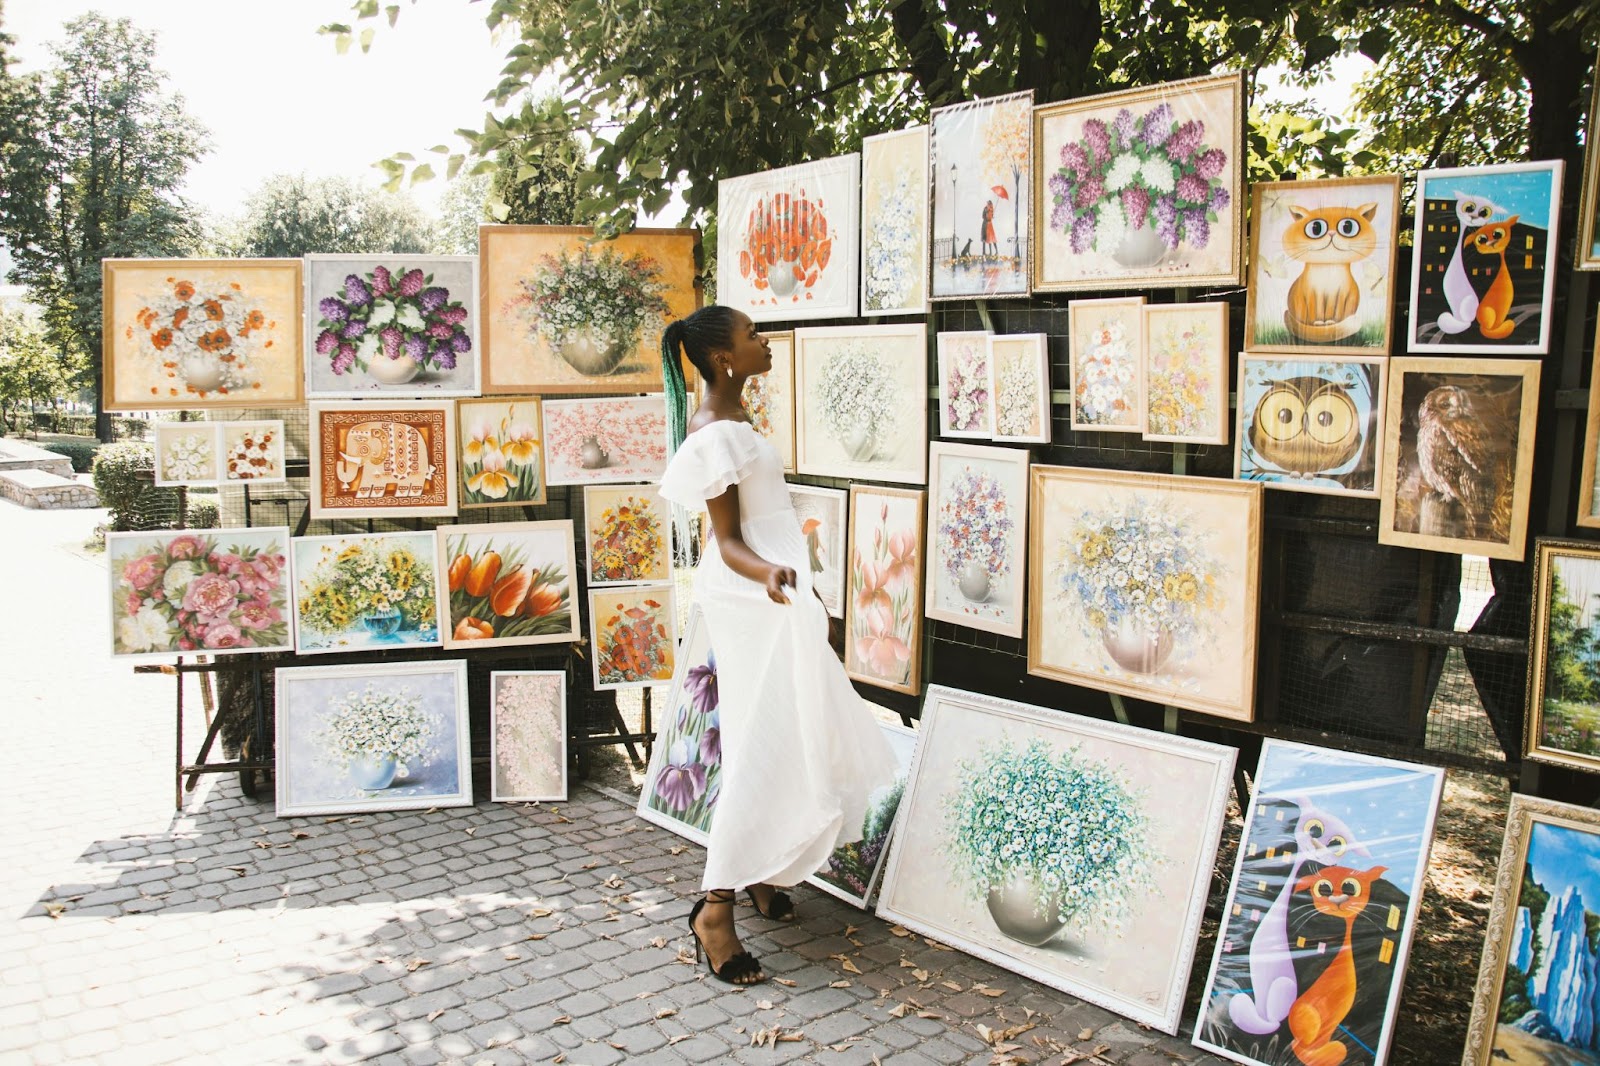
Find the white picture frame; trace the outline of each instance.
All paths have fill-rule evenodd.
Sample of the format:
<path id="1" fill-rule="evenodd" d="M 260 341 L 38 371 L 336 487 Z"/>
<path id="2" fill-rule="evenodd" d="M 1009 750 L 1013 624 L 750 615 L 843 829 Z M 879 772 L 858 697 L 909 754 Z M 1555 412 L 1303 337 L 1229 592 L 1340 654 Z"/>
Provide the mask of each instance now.
<path id="1" fill-rule="evenodd" d="M 929 618 L 1015 638 L 1023 635 L 1025 616 L 1028 502 L 1030 497 L 1029 452 L 1021 449 L 935 441 L 929 445 L 926 547 L 925 615 Z"/>
<path id="2" fill-rule="evenodd" d="M 936 335 L 936 356 L 938 399 L 939 436 L 952 439 L 990 439 L 993 434 L 991 387 L 992 376 L 989 364 L 989 330 L 941 332 Z"/>
<path id="3" fill-rule="evenodd" d="M 928 387 L 927 333 L 923 321 L 891 324 L 801 328 L 795 331 L 797 454 L 796 468 L 800 474 L 921 485 L 925 480 Z M 843 406 L 830 407 L 824 397 L 830 395 Z M 869 416 L 851 418 L 878 403 Z M 852 401 L 860 401 L 860 410 L 850 410 Z"/>
<path id="4" fill-rule="evenodd" d="M 667 416 L 664 394 L 546 399 L 541 402 L 546 484 L 550 486 L 658 481 L 667 464 Z"/>
<path id="5" fill-rule="evenodd" d="M 850 495 L 846 490 L 799 484 L 790 482 L 788 487 L 791 500 L 801 524 L 802 535 L 807 540 L 813 584 L 829 614 L 836 618 L 844 618 L 844 595 L 847 566 L 848 500 Z"/>
<path id="6" fill-rule="evenodd" d="M 862 146 L 862 177 L 861 240 L 862 260 L 860 310 L 862 316 L 920 315 L 926 313 L 929 270 L 929 191 L 928 184 L 929 126 L 921 125 L 864 138 Z"/>
<path id="7" fill-rule="evenodd" d="M 569 792 L 568 719 L 566 676 L 565 671 L 491 670 L 489 727 L 490 745 L 489 774 L 492 802 L 539 802 L 566 801 Z M 539 733 L 540 726 L 548 726 L 547 706 L 552 688 L 556 730 L 553 737 Z M 504 700 L 526 701 L 536 705 L 506 708 Z M 541 754 L 556 767 L 553 775 L 547 766 L 537 765 Z M 525 752 L 525 744 L 543 745 L 544 751 Z"/>
<path id="8" fill-rule="evenodd" d="M 806 883 L 862 910 L 868 910 L 880 883 L 898 823 L 898 810 L 909 775 L 919 735 L 916 730 L 899 724 L 879 721 L 879 727 L 900 763 L 896 782 L 873 791 L 868 800 L 868 812 L 864 817 L 863 840 L 836 848 L 822 868 L 807 878 Z M 864 861 L 866 877 L 860 878 Z M 848 879 L 852 876 L 856 877 L 856 885 Z M 852 891 L 858 884 L 861 891 Z"/>
<path id="9" fill-rule="evenodd" d="M 1052 438 L 1050 372 L 1047 333 L 1025 333 L 1021 334 L 990 334 L 988 341 L 989 355 L 989 397 L 992 438 L 996 443 L 1049 443 Z"/>

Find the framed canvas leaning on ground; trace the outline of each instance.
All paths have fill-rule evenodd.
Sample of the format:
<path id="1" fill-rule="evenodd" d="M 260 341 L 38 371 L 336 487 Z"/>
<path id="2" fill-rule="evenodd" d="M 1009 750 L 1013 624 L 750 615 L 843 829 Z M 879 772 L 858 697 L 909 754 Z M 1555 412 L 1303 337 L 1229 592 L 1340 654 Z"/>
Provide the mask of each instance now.
<path id="1" fill-rule="evenodd" d="M 1251 243 L 1244 350 L 1253 353 L 1316 353 L 1387 356 L 1391 351 L 1400 178 L 1397 174 L 1307 181 L 1265 182 L 1252 184 Z"/>
<path id="2" fill-rule="evenodd" d="M 1143 296 L 1070 301 L 1068 307 L 1071 390 L 1071 427 L 1074 432 L 1085 430 L 1140 432 L 1141 397 L 1143 392 Z"/>
<path id="3" fill-rule="evenodd" d="M 1033 94 L 1031 90 L 931 109 L 928 179 L 932 188 L 930 298 L 935 299 L 1026 297 L 1030 293 L 1031 227 L 1028 193 L 1033 179 L 1032 109 Z"/>
<path id="4" fill-rule="evenodd" d="M 1031 468 L 1028 574 L 1028 673 L 1241 721 L 1253 721 L 1262 498 L 1260 486 L 1216 479 L 1037 465 Z"/>
<path id="5" fill-rule="evenodd" d="M 300 320 L 303 295 L 300 259 L 177 260 L 145 259 L 103 259 L 104 407 L 107 411 L 295 407 L 303 401 Z"/>
<path id="6" fill-rule="evenodd" d="M 898 771 L 895 781 L 869 794 L 867 810 L 863 820 L 861 841 L 835 848 L 821 869 L 806 879 L 808 883 L 855 906 L 866 909 L 879 881 L 890 844 L 897 813 L 908 779 L 918 735 L 915 730 L 900 725 L 878 722 L 897 759 Z"/>
<path id="7" fill-rule="evenodd" d="M 877 908 L 879 916 L 1154 1028 L 1176 1032 L 1227 805 L 1235 749 L 933 685 L 924 703 L 919 739 Z"/>
<path id="8" fill-rule="evenodd" d="M 787 487 L 806 542 L 813 584 L 829 614 L 842 619 L 846 558 L 848 492 L 792 483 Z"/>
<path id="9" fill-rule="evenodd" d="M 1243 275 L 1244 76 L 1236 72 L 1042 105 L 1032 113 L 1039 170 L 1032 201 L 1035 224 L 1034 287 L 1036 291 L 1095 290 L 1238 284 Z"/>
<path id="10" fill-rule="evenodd" d="M 376 533 L 295 538 L 292 543 L 294 585 L 293 616 L 296 651 L 303 655 L 336 652 L 389 650 L 440 646 L 441 602 L 437 595 L 435 573 L 435 536 L 433 532 L 396 531 Z"/>
<path id="11" fill-rule="evenodd" d="M 568 794 L 566 684 L 565 672 L 559 671 L 492 671 L 490 677 L 490 769 L 491 799 L 496 802 L 532 802 L 566 800 Z"/>
<path id="12" fill-rule="evenodd" d="M 925 491 L 855 484 L 850 487 L 849 522 L 849 566 L 845 611 L 845 665 L 847 674 L 855 680 L 915 696 L 921 689 L 921 642 L 923 626 L 922 551 Z"/>
<path id="13" fill-rule="evenodd" d="M 276 723 L 276 812 L 280 817 L 465 806 L 472 804 L 466 660 L 278 668 L 275 673 Z"/>
<path id="14" fill-rule="evenodd" d="M 1599 627 L 1600 545 L 1590 542 L 1540 539 L 1535 544 L 1532 626 L 1530 645 L 1527 706 L 1523 752 L 1527 759 L 1600 773 L 1600 669 L 1593 652 Z"/>
<path id="15" fill-rule="evenodd" d="M 660 715 L 657 735 L 637 808 L 638 816 L 704 846 L 720 789 L 721 755 L 719 701 L 715 658 L 710 647 L 709 631 L 696 606 L 691 608 L 678 652 L 665 713 Z"/>
<path id="16" fill-rule="evenodd" d="M 440 526 L 435 530 L 437 582 L 444 642 L 446 648 L 474 648 L 571 642 L 581 639 L 577 594 L 573 522 L 569 519 L 543 521 Z"/>
<path id="17" fill-rule="evenodd" d="M 1026 450 L 936 442 L 930 444 L 929 469 L 930 500 L 927 539 L 926 617 L 1013 637 L 1023 635 L 1029 454 Z"/>
<path id="18" fill-rule="evenodd" d="M 1234 452 L 1236 479 L 1261 483 L 1270 488 L 1369 497 L 1377 497 L 1386 403 L 1387 359 L 1380 357 L 1255 356 L 1245 352 L 1240 358 L 1238 394 L 1238 429 Z"/>
<path id="19" fill-rule="evenodd" d="M 660 342 L 665 323 L 694 312 L 702 301 L 694 257 L 700 233 L 693 229 L 636 229 L 612 239 L 597 239 L 592 227 L 484 225 L 479 230 L 480 323 L 484 393 L 578 394 L 643 392 L 662 388 Z M 694 369 L 684 366 L 689 382 L 695 381 Z"/>
<path id="20" fill-rule="evenodd" d="M 1269 739 L 1264 742 L 1213 962 L 1202 997 L 1192 1043 L 1235 1061 L 1258 1066 L 1311 1062 L 1381 1065 L 1386 1061 L 1409 948 L 1416 923 L 1445 770 Z"/>
<path id="21" fill-rule="evenodd" d="M 919 314 L 926 312 L 929 256 L 928 189 L 929 128 L 924 125 L 864 138 L 862 146 L 862 265 L 860 313 L 864 316 Z"/>
<path id="22" fill-rule="evenodd" d="M 1224 444 L 1228 443 L 1228 331 L 1226 303 L 1217 301 L 1208 303 L 1143 305 L 1141 328 L 1143 340 L 1139 421 L 1143 439 L 1183 443 Z"/>
<path id="23" fill-rule="evenodd" d="M 803 474 L 915 484 L 923 484 L 926 477 L 927 329 L 921 321 L 907 324 L 803 328 L 796 331 L 797 470 Z"/>
<path id="24" fill-rule="evenodd" d="M 991 438 L 993 431 L 989 390 L 991 376 L 988 353 L 988 340 L 991 334 L 986 331 L 940 332 L 936 337 L 936 363 L 938 370 L 939 410 L 939 435 L 952 438 Z"/>
<path id="25" fill-rule="evenodd" d="M 1042 333 L 989 335 L 988 344 L 990 422 L 995 442 L 1022 443 L 1049 443 L 1051 436 L 1050 384 L 1047 335 Z"/>
<path id="26" fill-rule="evenodd" d="M 309 405 L 311 493 L 309 508 L 312 518 L 356 518 L 445 517 L 457 514 L 457 444 L 453 401 L 393 401 L 377 402 L 329 401 Z"/>
<path id="27" fill-rule="evenodd" d="M 1600 918 L 1600 815 L 1593 809 L 1513 793 L 1510 806 L 1462 1066 L 1493 1066 L 1502 1062 L 1579 1063 L 1594 1059 L 1594 1034 L 1600 1022 L 1600 1005 L 1592 996 L 1595 953 L 1591 934 Z"/>
<path id="28" fill-rule="evenodd" d="M 1384 544 L 1519 560 L 1524 556 L 1540 375 L 1538 360 L 1410 358 L 1395 357 L 1390 360 L 1378 540 Z"/>
<path id="29" fill-rule="evenodd" d="M 1410 311 L 1409 351 L 1420 354 L 1473 353 L 1488 355 L 1537 355 L 1547 353 L 1556 270 L 1562 160 L 1422 171 L 1418 173 Z"/>
<path id="30" fill-rule="evenodd" d="M 460 468 L 459 506 L 464 509 L 544 504 L 547 497 L 545 476 L 541 400 L 537 397 L 466 399 L 457 403 Z"/>
<path id="31" fill-rule="evenodd" d="M 795 473 L 796 450 L 794 371 L 794 331 L 765 333 L 772 355 L 772 368 L 768 372 L 747 378 L 742 395 L 742 402 L 753 428 L 773 445 L 782 462 L 785 473 Z"/>

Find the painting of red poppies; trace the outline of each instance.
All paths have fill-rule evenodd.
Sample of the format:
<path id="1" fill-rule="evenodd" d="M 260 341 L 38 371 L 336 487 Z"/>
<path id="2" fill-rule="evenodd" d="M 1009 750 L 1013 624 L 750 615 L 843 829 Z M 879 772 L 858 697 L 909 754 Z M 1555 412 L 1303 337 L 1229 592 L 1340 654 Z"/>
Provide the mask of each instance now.
<path id="1" fill-rule="evenodd" d="M 685 627 L 685 636 L 679 648 L 670 695 L 661 720 L 637 810 L 640 817 L 698 843 L 705 844 L 721 785 L 721 758 L 719 692 L 716 661 L 710 645 L 709 632 L 697 608 L 693 608 Z"/>
<path id="2" fill-rule="evenodd" d="M 657 584 L 599 589 L 590 592 L 591 654 L 596 690 L 669 684 L 673 679 L 676 639 L 676 616 L 672 603 L 672 585 Z"/>
<path id="3" fill-rule="evenodd" d="M 922 631 L 922 552 L 925 491 L 894 489 L 857 483 L 850 488 L 849 565 L 846 611 L 846 671 L 855 680 L 914 695 L 921 691 L 920 650 Z"/>
<path id="4" fill-rule="evenodd" d="M 575 641 L 581 637 L 576 602 L 574 528 L 571 519 L 549 521 L 442 526 L 437 529 L 439 600 L 447 609 L 442 630 L 445 648 L 544 644 Z"/>

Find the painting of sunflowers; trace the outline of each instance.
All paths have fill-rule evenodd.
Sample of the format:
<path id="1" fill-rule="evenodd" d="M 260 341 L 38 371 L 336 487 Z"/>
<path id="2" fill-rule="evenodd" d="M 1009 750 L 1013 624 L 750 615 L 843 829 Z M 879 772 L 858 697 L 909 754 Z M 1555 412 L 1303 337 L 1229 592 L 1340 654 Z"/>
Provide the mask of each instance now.
<path id="1" fill-rule="evenodd" d="M 544 504 L 547 498 L 544 465 L 541 402 L 536 396 L 503 400 L 489 399 L 459 401 L 457 412 L 457 424 L 460 437 L 460 508 L 479 508 Z"/>
<path id="2" fill-rule="evenodd" d="M 595 690 L 670 684 L 674 673 L 676 638 L 676 615 L 673 608 L 671 584 L 657 584 L 590 590 L 589 601 L 592 634 L 591 651 Z"/>
<path id="3" fill-rule="evenodd" d="M 652 485 L 628 485 L 624 486 L 586 486 L 584 490 L 588 583 L 591 587 L 644 582 L 660 582 L 670 580 L 671 556 L 668 539 L 671 518 L 668 506 Z"/>
<path id="4" fill-rule="evenodd" d="M 574 529 L 571 520 L 443 526 L 436 531 L 441 579 L 439 598 L 449 608 L 442 629 L 446 648 L 544 644 L 576 641 L 580 636 L 576 603 Z"/>

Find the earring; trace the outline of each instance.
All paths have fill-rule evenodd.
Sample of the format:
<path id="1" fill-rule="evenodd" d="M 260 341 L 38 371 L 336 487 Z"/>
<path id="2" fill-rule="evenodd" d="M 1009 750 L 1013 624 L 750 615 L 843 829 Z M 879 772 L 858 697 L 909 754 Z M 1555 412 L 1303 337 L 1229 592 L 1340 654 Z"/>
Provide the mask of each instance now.
<path id="1" fill-rule="evenodd" d="M 730 379 L 735 375 L 731 366 L 726 368 L 727 375 Z"/>

